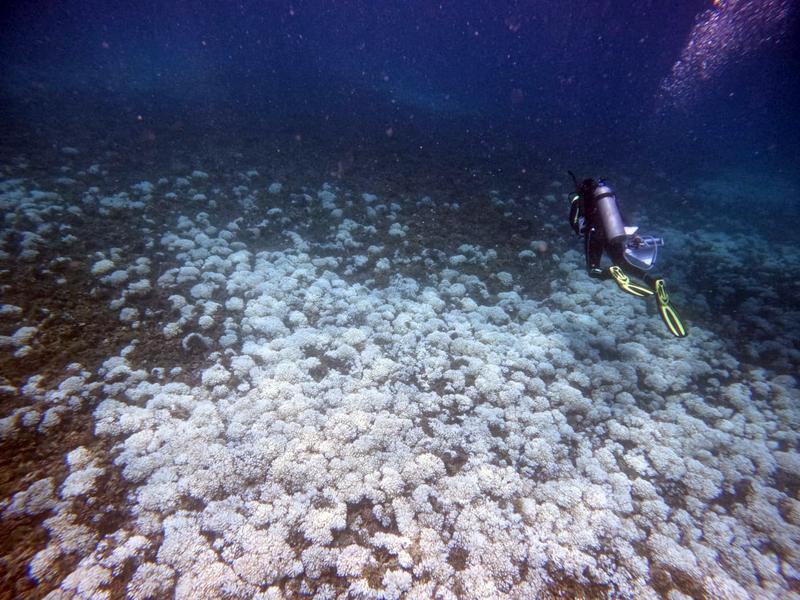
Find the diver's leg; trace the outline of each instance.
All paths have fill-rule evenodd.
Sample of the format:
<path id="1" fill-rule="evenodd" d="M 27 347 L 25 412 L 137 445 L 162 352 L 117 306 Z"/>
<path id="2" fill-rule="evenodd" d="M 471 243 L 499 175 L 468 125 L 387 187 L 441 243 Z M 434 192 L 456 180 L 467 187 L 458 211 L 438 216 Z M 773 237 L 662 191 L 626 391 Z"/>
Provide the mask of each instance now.
<path id="1" fill-rule="evenodd" d="M 592 277 L 602 279 L 608 276 L 600 266 L 605 243 L 604 237 L 593 228 L 585 234 L 585 253 L 587 273 Z"/>

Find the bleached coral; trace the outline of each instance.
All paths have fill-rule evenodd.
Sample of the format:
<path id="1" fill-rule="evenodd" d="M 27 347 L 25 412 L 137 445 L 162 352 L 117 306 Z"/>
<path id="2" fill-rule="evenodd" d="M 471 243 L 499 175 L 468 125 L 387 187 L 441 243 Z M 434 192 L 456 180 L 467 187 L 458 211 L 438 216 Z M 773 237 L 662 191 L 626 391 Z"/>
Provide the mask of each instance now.
<path id="1" fill-rule="evenodd" d="M 8 518 L 24 514 L 29 515 L 37 515 L 47 511 L 53 508 L 58 504 L 54 494 L 54 484 L 52 478 L 45 478 L 37 481 L 32 484 L 26 489 L 15 494 L 3 511 L 3 518 Z"/>

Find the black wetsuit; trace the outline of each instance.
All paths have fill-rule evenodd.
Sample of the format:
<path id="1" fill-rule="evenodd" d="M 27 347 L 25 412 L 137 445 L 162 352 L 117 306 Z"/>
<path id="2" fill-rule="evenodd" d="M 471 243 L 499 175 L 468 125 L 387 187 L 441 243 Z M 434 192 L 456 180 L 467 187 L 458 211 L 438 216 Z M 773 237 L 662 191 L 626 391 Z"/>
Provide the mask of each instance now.
<path id="1" fill-rule="evenodd" d="M 625 259 L 626 239 L 623 237 L 611 242 L 607 240 L 602 220 L 598 210 L 597 203 L 594 193 L 599 184 L 596 180 L 586 179 L 578 187 L 576 191 L 579 195 L 578 199 L 572 202 L 569 218 L 570 224 L 575 232 L 584 236 L 584 243 L 587 271 L 590 276 L 604 279 L 609 277 L 608 271 L 600 268 L 601 259 L 604 251 L 608 254 L 614 264 L 627 273 L 644 281 L 651 288 L 657 278 L 647 272 L 632 265 Z"/>

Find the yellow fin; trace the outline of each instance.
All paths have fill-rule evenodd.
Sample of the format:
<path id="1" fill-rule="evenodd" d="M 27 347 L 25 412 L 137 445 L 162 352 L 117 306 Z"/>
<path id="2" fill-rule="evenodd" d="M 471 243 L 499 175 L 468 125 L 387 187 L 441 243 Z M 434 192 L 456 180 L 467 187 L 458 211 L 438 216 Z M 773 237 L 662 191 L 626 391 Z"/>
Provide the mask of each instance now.
<path id="1" fill-rule="evenodd" d="M 652 295 L 654 292 L 650 289 L 632 282 L 629 276 L 618 266 L 615 265 L 610 267 L 609 271 L 615 281 L 622 290 L 637 297 L 644 297 Z"/>
<path id="2" fill-rule="evenodd" d="M 669 297 L 666 291 L 664 281 L 660 279 L 655 282 L 657 302 L 660 316 L 665 323 L 670 332 L 677 337 L 686 337 L 688 333 L 677 312 L 669 301 Z"/>

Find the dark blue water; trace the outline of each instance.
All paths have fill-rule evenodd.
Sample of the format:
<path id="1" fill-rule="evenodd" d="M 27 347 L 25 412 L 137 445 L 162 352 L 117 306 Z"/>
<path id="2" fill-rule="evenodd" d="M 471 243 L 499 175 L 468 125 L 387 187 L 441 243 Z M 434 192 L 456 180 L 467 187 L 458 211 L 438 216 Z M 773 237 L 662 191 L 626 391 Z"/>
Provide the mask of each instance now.
<path id="1" fill-rule="evenodd" d="M 682 2 L 678 7 L 657 2 L 623 3 L 519 2 L 371 3 L 367 2 L 225 3 L 6 3 L 3 9 L 1 94 L 6 114 L 33 126 L 44 120 L 82 120 L 81 110 L 92 106 L 93 118 L 125 128 L 160 128 L 179 120 L 188 127 L 212 128 L 221 121 L 249 129 L 281 126 L 311 135 L 328 122 L 353 137 L 379 140 L 386 129 L 415 142 L 429 134 L 447 155 L 462 138 L 472 145 L 514 143 L 514 154 L 532 153 L 588 165 L 629 159 L 631 152 L 678 167 L 752 163 L 793 170 L 797 165 L 799 88 L 795 8 L 788 1 L 764 3 L 757 13 L 788 11 L 787 16 L 752 15 L 711 32 L 706 55 L 693 58 L 720 64 L 713 69 L 690 71 L 676 99 L 659 91 L 707 10 L 720 12 L 737 3 Z M 488 159 L 506 158 L 497 150 Z"/>

